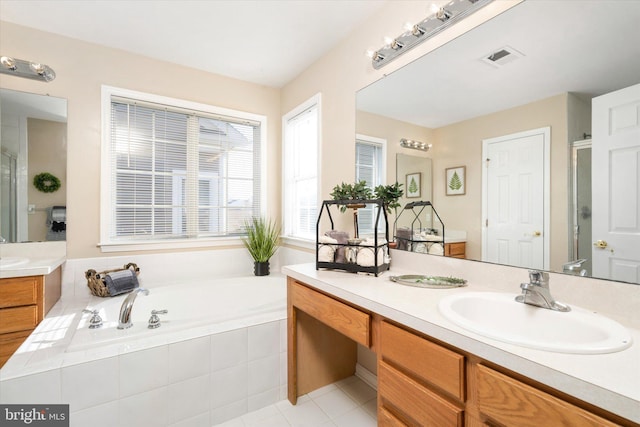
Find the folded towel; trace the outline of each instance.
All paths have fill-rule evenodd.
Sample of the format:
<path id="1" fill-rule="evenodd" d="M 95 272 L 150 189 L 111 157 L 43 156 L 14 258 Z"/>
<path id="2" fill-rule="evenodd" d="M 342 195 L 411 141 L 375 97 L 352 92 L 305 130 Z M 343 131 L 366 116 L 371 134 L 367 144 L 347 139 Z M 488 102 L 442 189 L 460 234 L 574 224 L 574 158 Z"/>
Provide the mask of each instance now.
<path id="1" fill-rule="evenodd" d="M 368 246 L 364 246 L 359 249 L 357 253 L 357 264 L 364 267 L 370 267 L 376 265 L 375 260 L 375 256 L 376 248 Z M 384 252 L 383 248 L 377 248 L 377 265 L 379 266 L 384 263 Z"/>
<path id="2" fill-rule="evenodd" d="M 428 253 L 428 249 L 426 244 L 424 243 L 414 243 L 413 246 L 413 251 L 417 253 Z"/>
<path id="3" fill-rule="evenodd" d="M 48 224 L 54 222 L 66 222 L 66 206 L 53 206 L 48 208 L 47 209 L 47 220 Z"/>
<path id="4" fill-rule="evenodd" d="M 109 292 L 110 296 L 114 296 L 132 291 L 134 289 L 139 287 L 138 280 L 135 271 L 128 269 L 107 273 L 103 278 Z"/>
<path id="5" fill-rule="evenodd" d="M 320 245 L 318 249 L 318 261 L 321 262 L 334 262 L 335 252 L 335 247 L 331 245 Z"/>
<path id="6" fill-rule="evenodd" d="M 319 243 L 323 243 L 325 244 L 332 243 L 337 244 L 338 242 L 339 241 L 335 239 L 328 236 L 319 236 Z"/>
<path id="7" fill-rule="evenodd" d="M 334 230 L 330 230 L 325 233 L 325 236 L 329 237 L 336 240 L 340 244 L 348 244 L 349 235 L 347 232 Z M 335 262 L 339 263 L 343 263 L 347 262 L 346 258 L 345 247 L 338 247 L 336 251 L 335 258 Z"/>
<path id="8" fill-rule="evenodd" d="M 433 243 L 430 247 L 428 251 L 429 254 L 436 255 L 444 255 L 444 249 L 441 243 Z"/>

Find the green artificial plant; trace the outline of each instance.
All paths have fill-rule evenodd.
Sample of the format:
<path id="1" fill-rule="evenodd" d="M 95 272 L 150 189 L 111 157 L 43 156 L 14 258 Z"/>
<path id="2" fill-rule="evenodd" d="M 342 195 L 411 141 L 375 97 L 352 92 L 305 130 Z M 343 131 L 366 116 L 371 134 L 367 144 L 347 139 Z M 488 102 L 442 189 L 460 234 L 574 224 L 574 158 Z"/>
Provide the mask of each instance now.
<path id="1" fill-rule="evenodd" d="M 243 243 L 253 258 L 255 262 L 268 262 L 275 252 L 280 243 L 280 228 L 275 221 L 271 221 L 260 217 L 254 217 L 250 220 L 245 220 L 244 225 L 247 234 L 246 238 L 242 239 Z"/>

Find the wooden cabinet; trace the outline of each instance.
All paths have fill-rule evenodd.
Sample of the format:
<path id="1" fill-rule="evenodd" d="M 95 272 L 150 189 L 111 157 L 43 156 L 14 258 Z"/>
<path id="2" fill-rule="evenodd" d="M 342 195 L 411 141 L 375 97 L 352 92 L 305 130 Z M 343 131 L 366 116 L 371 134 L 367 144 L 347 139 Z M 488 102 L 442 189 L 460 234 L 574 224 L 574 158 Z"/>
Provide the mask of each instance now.
<path id="1" fill-rule="evenodd" d="M 637 424 L 485 361 L 472 354 L 458 350 L 411 329 L 288 277 L 288 399 L 295 405 L 298 396 L 354 374 L 357 360 L 356 342 L 371 348 L 377 354 L 378 384 L 378 425 L 391 427 L 404 426 L 433 426 L 480 427 L 515 426 L 519 427 L 550 426 L 608 427 L 612 426 L 639 427 Z"/>
<path id="2" fill-rule="evenodd" d="M 288 277 L 287 285 L 288 303 L 288 399 L 295 405 L 298 396 L 306 393 L 354 374 L 357 357 L 357 342 L 369 348 L 371 341 L 371 314 L 360 308 L 324 294 Z"/>
<path id="3" fill-rule="evenodd" d="M 464 367 L 465 357 L 413 333 L 383 320 L 380 323 L 380 338 L 378 372 L 379 411 L 383 409 L 410 425 L 463 426 L 463 414 L 465 394 Z"/>
<path id="4" fill-rule="evenodd" d="M 0 279 L 0 367 L 2 367 L 34 329 L 41 322 L 45 315 L 60 297 L 60 278 L 61 270 L 59 268 L 47 276 L 32 276 Z"/>
<path id="5" fill-rule="evenodd" d="M 458 242 L 454 243 L 445 243 L 444 254 L 445 256 L 458 258 L 465 259 L 466 255 L 466 242 Z"/>
<path id="6" fill-rule="evenodd" d="M 480 414 L 488 419 L 503 425 L 515 425 L 525 427 L 536 427 L 543 425 L 550 427 L 559 426 L 610 427 L 619 425 L 605 419 L 527 384 L 481 364 L 477 368 L 477 403 Z"/>

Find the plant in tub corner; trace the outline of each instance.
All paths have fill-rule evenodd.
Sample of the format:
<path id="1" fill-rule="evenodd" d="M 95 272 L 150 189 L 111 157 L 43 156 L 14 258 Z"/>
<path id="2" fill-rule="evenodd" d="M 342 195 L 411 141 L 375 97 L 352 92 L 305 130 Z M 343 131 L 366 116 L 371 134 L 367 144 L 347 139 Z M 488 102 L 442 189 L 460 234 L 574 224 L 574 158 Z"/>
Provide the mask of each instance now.
<path id="1" fill-rule="evenodd" d="M 242 239 L 244 245 L 247 249 L 254 260 L 254 275 L 261 276 L 269 275 L 269 260 L 275 253 L 280 243 L 280 228 L 275 221 L 268 220 L 264 218 L 253 217 L 251 220 L 245 220 L 244 225 L 247 234 L 246 238 Z"/>

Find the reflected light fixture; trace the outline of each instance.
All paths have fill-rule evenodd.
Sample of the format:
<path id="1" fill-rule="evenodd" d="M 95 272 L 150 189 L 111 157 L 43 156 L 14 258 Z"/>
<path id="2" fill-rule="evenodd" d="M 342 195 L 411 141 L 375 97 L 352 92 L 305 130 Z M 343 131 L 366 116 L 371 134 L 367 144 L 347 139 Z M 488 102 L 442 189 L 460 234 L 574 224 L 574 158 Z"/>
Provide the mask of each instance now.
<path id="1" fill-rule="evenodd" d="M 374 69 L 378 69 L 390 62 L 397 57 L 455 23 L 474 13 L 493 0 L 453 0 L 441 7 L 434 4 L 430 7 L 431 14 L 420 22 L 414 25 L 409 25 L 405 27 L 405 31 L 394 39 L 385 39 L 385 45 L 376 51 L 367 50 L 367 55 L 371 58 Z"/>
<path id="2" fill-rule="evenodd" d="M 0 56 L 0 73 L 37 80 L 49 82 L 55 79 L 56 75 L 54 71 L 47 65 L 35 62 L 18 59 L 6 56 Z"/>
<path id="3" fill-rule="evenodd" d="M 432 146 L 432 144 L 421 142 L 419 141 L 402 138 L 401 140 L 400 138 L 400 146 L 406 148 L 414 149 L 424 151 L 429 151 Z"/>

